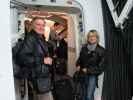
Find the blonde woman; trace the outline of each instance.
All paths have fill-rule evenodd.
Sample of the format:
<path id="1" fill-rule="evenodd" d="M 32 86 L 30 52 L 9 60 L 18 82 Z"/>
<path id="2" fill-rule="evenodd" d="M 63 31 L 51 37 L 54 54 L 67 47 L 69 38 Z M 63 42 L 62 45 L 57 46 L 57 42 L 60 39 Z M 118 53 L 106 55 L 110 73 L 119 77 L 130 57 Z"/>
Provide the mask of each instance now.
<path id="1" fill-rule="evenodd" d="M 76 63 L 77 69 L 78 71 L 82 71 L 85 74 L 84 79 L 84 96 L 83 100 L 94 100 L 94 92 L 97 85 L 97 81 L 98 75 L 102 73 L 103 71 L 104 54 L 104 49 L 103 47 L 99 45 L 99 36 L 97 31 L 95 30 L 91 30 L 88 32 L 87 39 L 87 43 L 83 45 L 82 49 L 81 49 L 79 57 Z"/>

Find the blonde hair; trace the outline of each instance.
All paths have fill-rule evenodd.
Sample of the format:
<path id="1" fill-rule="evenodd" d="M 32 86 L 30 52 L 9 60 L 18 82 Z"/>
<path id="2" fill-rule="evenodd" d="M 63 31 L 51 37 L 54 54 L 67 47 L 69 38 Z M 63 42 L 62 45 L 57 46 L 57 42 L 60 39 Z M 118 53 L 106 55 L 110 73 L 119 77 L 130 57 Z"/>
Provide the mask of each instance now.
<path id="1" fill-rule="evenodd" d="M 91 35 L 92 36 L 96 36 L 97 40 L 97 43 L 99 43 L 99 35 L 97 31 L 98 30 L 90 30 L 87 35 L 87 39 L 86 39 L 88 43 L 88 40 Z"/>

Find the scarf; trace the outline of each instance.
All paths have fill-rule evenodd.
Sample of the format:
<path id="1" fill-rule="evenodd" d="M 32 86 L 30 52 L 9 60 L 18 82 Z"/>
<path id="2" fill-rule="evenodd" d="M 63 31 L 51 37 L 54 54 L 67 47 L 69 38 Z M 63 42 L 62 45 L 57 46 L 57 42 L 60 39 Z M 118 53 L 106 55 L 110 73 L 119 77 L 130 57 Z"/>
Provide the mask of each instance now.
<path id="1" fill-rule="evenodd" d="M 96 47 L 97 44 L 96 43 L 94 44 L 89 44 L 88 42 L 87 47 L 89 51 L 94 51 Z"/>

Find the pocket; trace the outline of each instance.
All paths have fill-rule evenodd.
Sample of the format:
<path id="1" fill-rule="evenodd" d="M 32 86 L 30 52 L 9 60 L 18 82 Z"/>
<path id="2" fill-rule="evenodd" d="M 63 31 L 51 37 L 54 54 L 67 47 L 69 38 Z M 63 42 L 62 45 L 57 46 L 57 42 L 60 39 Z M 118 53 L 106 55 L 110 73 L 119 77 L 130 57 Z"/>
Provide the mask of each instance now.
<path id="1" fill-rule="evenodd" d="M 38 78 L 33 80 L 33 87 L 36 91 L 36 92 L 41 94 L 49 92 L 51 89 L 51 81 L 49 77 L 44 77 L 46 78 Z"/>

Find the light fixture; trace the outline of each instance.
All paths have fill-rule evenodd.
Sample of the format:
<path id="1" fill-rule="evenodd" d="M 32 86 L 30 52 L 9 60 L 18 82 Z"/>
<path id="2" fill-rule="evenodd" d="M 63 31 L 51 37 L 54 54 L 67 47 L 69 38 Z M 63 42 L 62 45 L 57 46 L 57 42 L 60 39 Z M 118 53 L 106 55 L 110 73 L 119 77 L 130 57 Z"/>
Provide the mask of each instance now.
<path id="1" fill-rule="evenodd" d="M 38 0 L 31 0 L 35 2 L 36 1 Z"/>
<path id="2" fill-rule="evenodd" d="M 56 2 L 56 0 L 49 0 L 52 2 Z"/>

